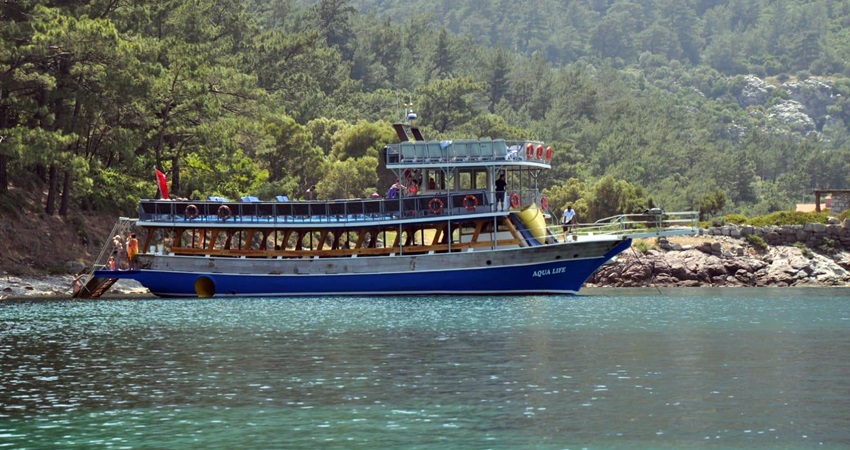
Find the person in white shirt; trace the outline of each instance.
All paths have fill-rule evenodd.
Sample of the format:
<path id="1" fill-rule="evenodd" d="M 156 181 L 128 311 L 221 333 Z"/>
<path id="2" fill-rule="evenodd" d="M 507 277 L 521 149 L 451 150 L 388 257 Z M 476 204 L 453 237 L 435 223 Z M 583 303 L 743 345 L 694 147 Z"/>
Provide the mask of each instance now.
<path id="1" fill-rule="evenodd" d="M 567 236 L 572 229 L 576 220 L 576 213 L 569 204 L 564 211 L 563 216 L 562 222 L 564 238 L 565 243 Z"/>

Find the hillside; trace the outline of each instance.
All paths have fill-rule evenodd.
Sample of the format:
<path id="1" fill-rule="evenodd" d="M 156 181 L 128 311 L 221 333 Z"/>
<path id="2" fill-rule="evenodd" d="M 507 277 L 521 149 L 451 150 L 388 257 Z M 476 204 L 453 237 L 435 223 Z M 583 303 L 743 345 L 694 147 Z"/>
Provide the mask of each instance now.
<path id="1" fill-rule="evenodd" d="M 300 194 L 314 184 L 325 198 L 354 198 L 385 190 L 392 175 L 381 172 L 380 149 L 397 138 L 387 123 L 399 119 L 403 104 L 415 105 L 416 123 L 431 140 L 490 138 L 543 140 L 556 150 L 551 169 L 538 179 L 554 206 L 570 203 L 586 221 L 646 209 L 650 203 L 672 210 L 701 209 L 705 218 L 733 213 L 755 216 L 792 208 L 798 201 L 812 201 L 812 188 L 846 189 L 850 112 L 850 47 L 846 28 L 850 15 L 846 2 L 787 0 L 778 8 L 774 2 L 566 1 L 464 0 L 455 2 L 340 0 L 189 2 L 166 0 L 153 7 L 144 2 L 12 2 L 0 14 L 0 188 L 34 177 L 50 186 L 51 197 L 103 211 L 131 211 L 137 199 L 152 195 L 153 167 L 167 175 L 172 195 L 184 197 Z"/>
<path id="2" fill-rule="evenodd" d="M 0 274 L 23 276 L 46 275 L 59 275 L 77 273 L 97 257 L 117 218 L 113 215 L 86 213 L 72 210 L 68 217 L 52 216 L 45 214 L 42 206 L 47 192 L 27 192 L 13 186 L 10 190 L 10 197 L 16 199 L 16 207 L 6 206 L 0 210 Z"/>

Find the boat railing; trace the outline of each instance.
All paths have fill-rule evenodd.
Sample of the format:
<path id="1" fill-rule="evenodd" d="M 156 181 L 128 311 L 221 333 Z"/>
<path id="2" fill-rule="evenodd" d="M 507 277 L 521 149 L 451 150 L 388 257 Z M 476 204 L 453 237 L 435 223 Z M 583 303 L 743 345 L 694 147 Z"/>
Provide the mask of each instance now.
<path id="1" fill-rule="evenodd" d="M 639 214 L 623 214 L 604 218 L 592 223 L 577 223 L 570 233 L 581 236 L 608 235 L 615 235 L 634 238 L 679 235 L 688 235 L 699 234 L 699 211 L 668 212 L 650 210 Z M 557 225 L 557 232 L 561 233 L 561 225 Z"/>
<path id="2" fill-rule="evenodd" d="M 188 224 L 202 224 L 301 223 L 327 223 L 381 221 L 448 216 L 457 216 L 492 212 L 493 205 L 486 190 L 455 192 L 429 192 L 425 194 L 392 199 L 362 199 L 327 201 L 258 202 L 143 200 L 139 202 L 139 221 L 144 222 L 158 222 Z"/>
<path id="3" fill-rule="evenodd" d="M 524 161 L 548 164 L 552 157 L 554 150 L 546 146 L 540 141 L 511 141 L 500 139 L 481 138 L 466 140 L 425 141 L 410 141 L 387 145 L 384 149 L 384 157 L 387 165 L 421 165 L 475 162 L 515 161 Z"/>

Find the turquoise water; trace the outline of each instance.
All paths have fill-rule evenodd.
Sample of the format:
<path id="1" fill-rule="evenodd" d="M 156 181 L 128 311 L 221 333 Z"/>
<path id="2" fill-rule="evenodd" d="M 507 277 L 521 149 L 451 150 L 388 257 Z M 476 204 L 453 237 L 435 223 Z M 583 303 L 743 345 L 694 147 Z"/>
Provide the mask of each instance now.
<path id="1" fill-rule="evenodd" d="M 576 297 L 364 298 L 181 300 L 28 301 L 0 302 L 0 448 L 544 448 L 848 448 L 850 441 L 850 292 L 845 289 L 699 289 L 660 290 L 598 289 Z"/>

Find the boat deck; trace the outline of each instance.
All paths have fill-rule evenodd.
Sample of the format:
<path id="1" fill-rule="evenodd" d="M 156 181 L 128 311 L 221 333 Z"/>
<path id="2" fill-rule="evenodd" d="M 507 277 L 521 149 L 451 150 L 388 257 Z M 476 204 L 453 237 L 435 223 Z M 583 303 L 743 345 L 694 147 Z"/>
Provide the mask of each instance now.
<path id="1" fill-rule="evenodd" d="M 457 193 L 437 192 L 397 199 L 368 199 L 320 201 L 268 202 L 263 201 L 247 202 L 142 200 L 139 205 L 139 221 L 143 223 L 168 223 L 195 226 L 202 224 L 218 225 L 229 224 L 322 224 L 395 221 L 420 218 L 441 219 L 451 216 L 466 216 L 494 212 L 494 206 L 489 202 L 487 192 L 479 191 Z"/>

